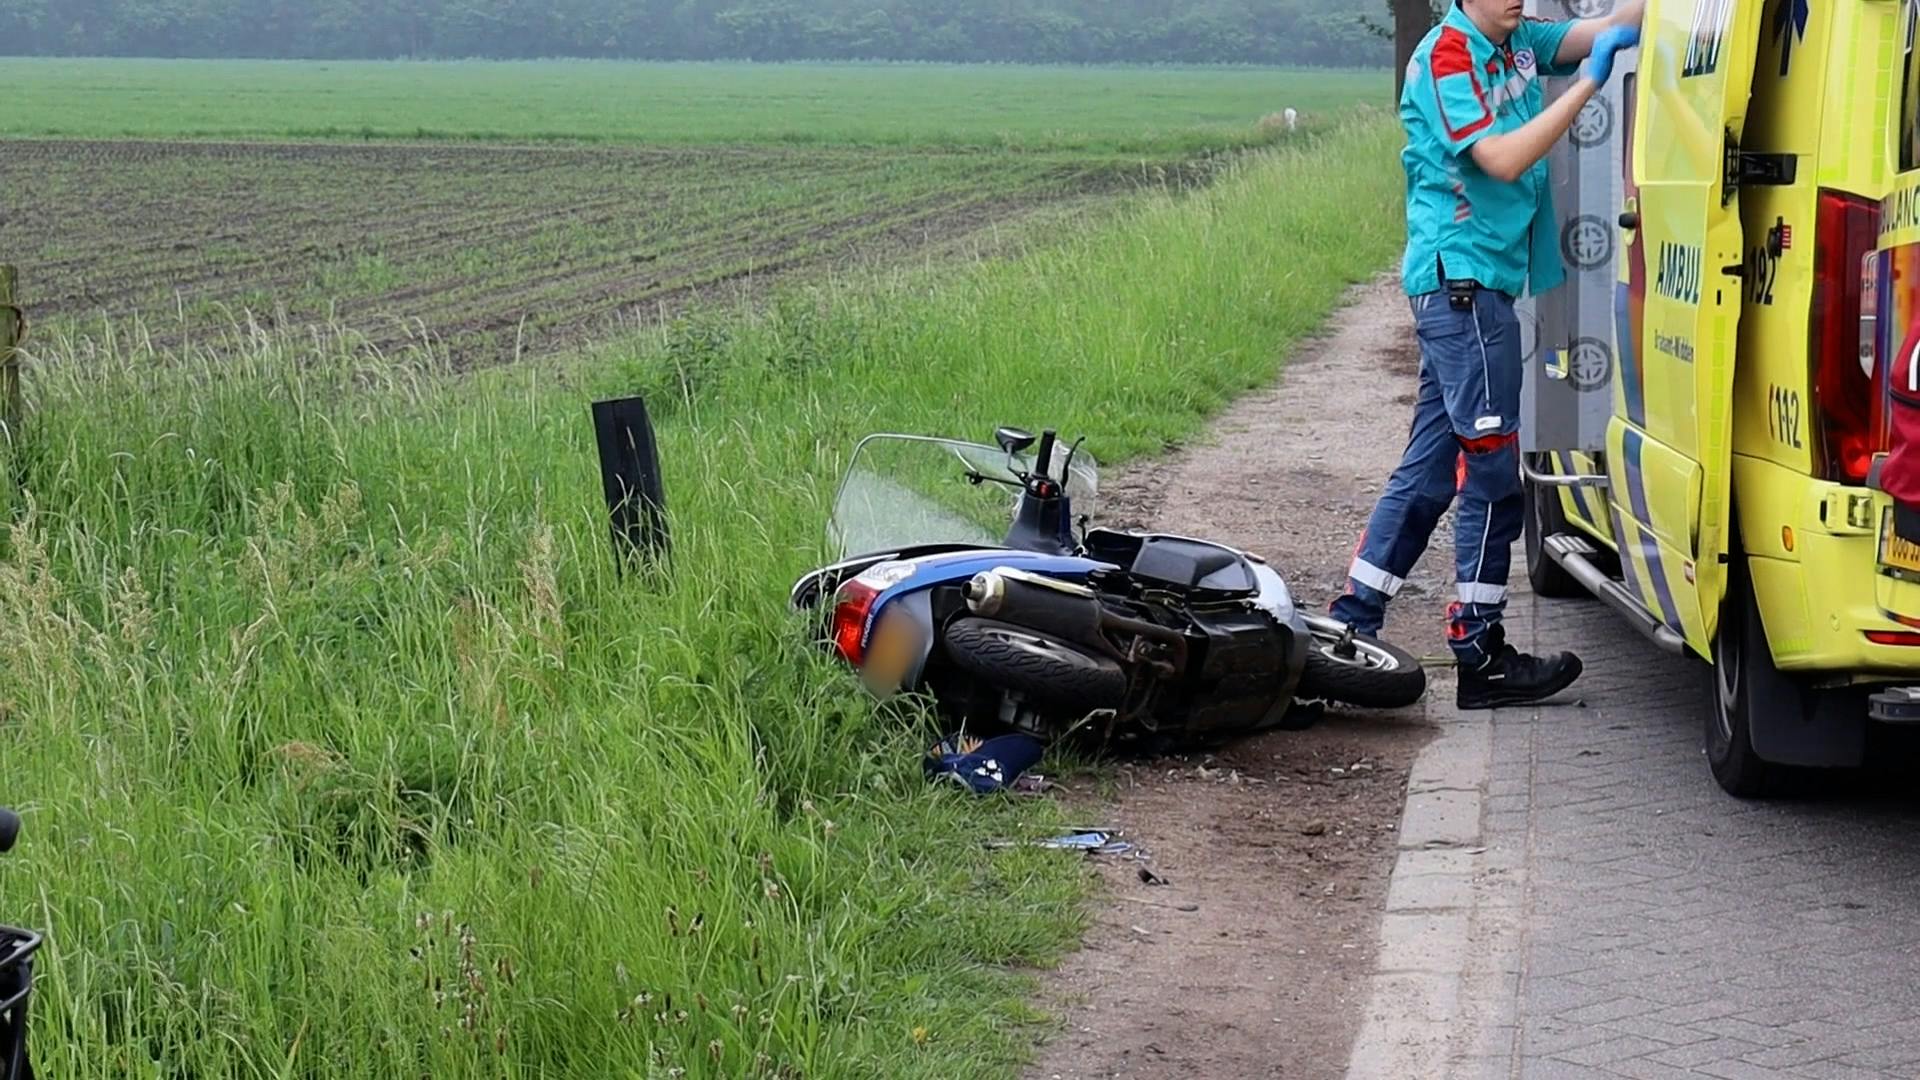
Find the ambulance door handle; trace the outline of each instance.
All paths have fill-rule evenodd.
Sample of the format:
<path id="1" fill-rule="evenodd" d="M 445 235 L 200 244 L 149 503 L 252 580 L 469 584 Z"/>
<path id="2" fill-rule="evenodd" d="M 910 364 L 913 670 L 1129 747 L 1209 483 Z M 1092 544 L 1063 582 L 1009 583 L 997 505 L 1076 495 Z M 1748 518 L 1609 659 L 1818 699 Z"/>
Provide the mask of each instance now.
<path id="1" fill-rule="evenodd" d="M 1633 211 L 1628 211 L 1620 214 L 1618 221 L 1620 227 L 1624 229 L 1635 230 L 1639 227 L 1640 217 L 1638 213 Z"/>

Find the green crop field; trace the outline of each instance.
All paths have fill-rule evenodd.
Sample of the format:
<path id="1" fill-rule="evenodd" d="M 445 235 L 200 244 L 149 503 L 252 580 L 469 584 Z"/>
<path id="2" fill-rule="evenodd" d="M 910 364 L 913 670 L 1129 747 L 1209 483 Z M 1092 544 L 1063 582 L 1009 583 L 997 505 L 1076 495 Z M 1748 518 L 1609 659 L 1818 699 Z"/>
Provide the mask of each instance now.
<path id="1" fill-rule="evenodd" d="M 62 137 L 0 137 L 0 254 L 22 267 L 24 297 L 47 335 L 133 324 L 163 347 L 248 316 L 272 325 L 340 322 L 383 349 L 431 339 L 462 368 L 577 345 L 701 302 L 730 301 L 783 278 L 902 263 L 1009 239 L 1006 227 L 1074 212 L 1132 187 L 1200 179 L 1233 148 L 1313 136 L 1353 107 L 1378 76 L 1264 71 L 1122 71 L 881 65 L 472 64 L 11 61 L 0 132 L 58 132 Z M 1258 129 L 1261 114 L 1297 100 L 1308 110 L 1298 133 Z M 291 138 L 302 132 L 387 134 L 395 139 Z M 587 140 L 588 146 L 496 142 L 528 138 Z"/>
<path id="2" fill-rule="evenodd" d="M 737 142 L 860 145 L 975 146 L 1175 154 L 1255 142 L 1259 117 L 1293 106 L 1310 120 L 1362 100 L 1385 103 L 1392 91 L 1388 73 L 1259 69 L 1125 69 L 909 64 L 781 64 L 566 62 L 361 63 L 8 59 L 0 136 L 163 137 L 434 137 L 712 144 Z"/>
<path id="3" fill-rule="evenodd" d="M 1068 209 L 1134 182 L 1124 169 L 1054 155 L 942 154 L 830 148 L 518 148 L 505 146 L 19 141 L 0 144 L 0 188 L 13 193 L 0 224 L 0 252 L 23 268 L 23 293 L 47 335 L 89 331 L 103 321 L 134 322 L 164 346 L 251 313 L 264 321 L 309 325 L 338 321 L 384 349 L 430 338 L 462 367 L 564 348 L 699 302 L 724 302 L 770 279 L 907 261 L 1044 209 Z"/>
<path id="4" fill-rule="evenodd" d="M 826 507 L 855 439 L 880 428 L 981 439 L 998 423 L 1061 427 L 1107 465 L 1161 448 L 1273 373 L 1351 284 L 1390 264 L 1399 238 L 1399 130 L 1377 111 L 1330 117 L 1298 136 L 1216 161 L 1197 186 L 1137 182 L 1182 163 L 1167 147 L 1128 162 L 1119 146 L 1187 106 L 1142 104 L 1130 127 L 1114 90 L 947 114 L 981 139 L 1017 121 L 1029 146 L 779 146 L 774 122 L 633 106 L 620 128 L 570 130 L 645 144 L 712 125 L 706 145 L 525 147 L 467 143 L 0 140 L 0 261 L 20 263 L 35 331 L 26 349 L 30 418 L 0 437 L 0 793 L 26 817 L 26 838 L 0 865 L 0 922 L 47 930 L 32 1028 L 41 1075 L 64 1077 L 1012 1077 L 1046 1020 L 1031 1010 L 1032 973 L 1075 943 L 1088 876 L 1072 854 L 983 842 L 1035 838 L 1071 823 L 1047 800 L 978 799 L 922 781 L 918 759 L 936 733 L 915 703 L 873 704 L 785 603 L 793 579 L 826 557 Z M 216 104 L 218 80 L 268 65 L 20 64 L 41 89 L 60 77 L 175 79 L 179 98 L 156 112 L 40 97 L 0 116 L 16 132 L 191 134 L 196 114 L 254 127 L 358 129 L 308 84 L 281 103 Z M 588 405 L 629 393 L 644 395 L 659 427 L 674 548 L 661 574 L 621 576 L 611 556 Z M 840 88 L 817 108 L 842 118 L 832 143 L 918 141 L 910 108 Z M 972 79 L 1114 79 L 1141 101 L 1212 74 L 979 72 Z M 472 99 L 419 92 L 417 116 L 466 116 L 465 135 L 495 132 Z M 739 70 L 742 78 L 906 80 L 915 69 Z M 1071 223 L 969 254 L 978 237 L 1066 205 Z M 1106 119 L 1082 135 L 1046 135 L 1075 112 Z M 532 65 L 561 74 L 635 72 L 617 65 Z M 751 306 L 721 302 L 772 265 Z M 554 131 L 556 92 L 522 132 Z M 379 78 L 481 68 L 391 66 Z M 371 91 L 392 117 L 411 90 Z"/>

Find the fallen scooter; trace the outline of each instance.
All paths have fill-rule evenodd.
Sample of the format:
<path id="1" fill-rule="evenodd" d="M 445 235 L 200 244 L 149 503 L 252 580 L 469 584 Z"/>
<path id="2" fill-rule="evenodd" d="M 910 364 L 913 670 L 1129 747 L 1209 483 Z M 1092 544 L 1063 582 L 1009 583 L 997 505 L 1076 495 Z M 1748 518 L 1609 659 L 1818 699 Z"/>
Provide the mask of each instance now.
<path id="1" fill-rule="evenodd" d="M 1260 557 L 1218 543 L 1180 536 L 1088 527 L 1098 467 L 1078 443 L 1063 449 L 1054 432 L 997 431 L 997 448 L 963 441 L 896 434 L 871 435 L 858 444 L 837 495 L 829 532 L 840 559 L 802 577 L 792 588 L 792 605 L 819 615 L 823 641 L 853 667 L 874 695 L 928 694 L 944 718 L 974 732 L 997 727 L 1052 741 L 1083 732 L 1104 743 L 1194 744 L 1309 723 L 1319 702 L 1388 709 L 1412 705 L 1425 693 L 1425 672 L 1406 650 L 1298 609 L 1283 578 Z"/>
<path id="2" fill-rule="evenodd" d="M 34 932 L 0 925 L 0 1080 L 33 1080 L 34 1075 L 27 1053 L 27 1023 L 33 980 L 33 959 L 42 942 L 42 936 Z M 12 811 L 0 806 L 0 855 L 11 849 L 20 831 L 21 819 Z"/>

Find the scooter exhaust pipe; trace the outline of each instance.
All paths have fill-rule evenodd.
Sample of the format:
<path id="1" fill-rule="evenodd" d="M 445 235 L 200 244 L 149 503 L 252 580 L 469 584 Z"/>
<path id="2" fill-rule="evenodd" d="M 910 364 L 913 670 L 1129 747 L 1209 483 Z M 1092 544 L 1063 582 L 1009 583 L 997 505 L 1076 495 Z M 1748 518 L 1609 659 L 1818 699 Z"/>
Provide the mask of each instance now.
<path id="1" fill-rule="evenodd" d="M 1015 624 L 1077 644 L 1124 662 L 1131 659 L 1114 644 L 1109 632 L 1128 634 L 1161 643 L 1171 651 L 1173 670 L 1184 670 L 1187 652 L 1186 641 L 1178 631 L 1118 614 L 1101 603 L 1091 588 L 1006 567 L 976 573 L 964 589 L 969 611 L 978 616 Z"/>
<path id="2" fill-rule="evenodd" d="M 1102 608 L 1092 591 L 1080 585 L 1004 569 L 987 570 L 975 575 L 964 589 L 969 611 L 977 616 L 1012 623 L 1083 645 L 1094 646 L 1111 655 L 1112 649 L 1099 632 Z"/>
<path id="3" fill-rule="evenodd" d="M 1016 609 L 1032 610 L 1056 608 L 1063 604 L 1081 606 L 1098 603 L 1093 591 L 1085 586 L 1009 568 L 997 568 L 978 573 L 966 584 L 965 593 L 970 611 L 983 617 L 999 618 Z"/>

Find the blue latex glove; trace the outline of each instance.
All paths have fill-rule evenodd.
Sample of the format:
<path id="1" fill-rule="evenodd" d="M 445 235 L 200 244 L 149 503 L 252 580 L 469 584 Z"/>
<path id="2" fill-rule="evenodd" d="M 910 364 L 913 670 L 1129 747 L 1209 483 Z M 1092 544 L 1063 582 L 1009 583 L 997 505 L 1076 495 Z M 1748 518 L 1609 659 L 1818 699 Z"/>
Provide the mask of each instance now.
<path id="1" fill-rule="evenodd" d="M 1640 39 L 1640 29 L 1636 26 L 1614 26 L 1601 31 L 1596 37 L 1588 59 L 1584 66 L 1584 75 L 1603 86 L 1610 80 L 1615 55 L 1620 51 L 1636 47 Z"/>

